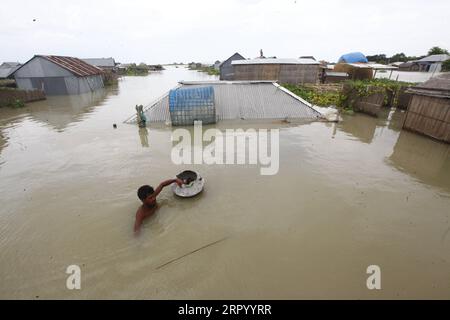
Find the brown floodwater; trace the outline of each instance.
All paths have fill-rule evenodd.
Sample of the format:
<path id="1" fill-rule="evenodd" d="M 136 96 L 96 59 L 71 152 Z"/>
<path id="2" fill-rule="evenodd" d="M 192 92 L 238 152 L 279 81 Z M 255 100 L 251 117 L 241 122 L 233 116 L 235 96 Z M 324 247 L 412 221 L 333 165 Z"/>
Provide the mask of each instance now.
<path id="1" fill-rule="evenodd" d="M 400 111 L 387 111 L 381 119 L 362 115 L 344 116 L 341 123 L 278 124 L 271 122 L 266 124 L 218 123 L 216 128 L 280 128 L 280 169 L 276 176 L 261 176 L 257 165 L 214 165 L 176 166 L 171 161 L 171 127 L 153 126 L 143 129 L 121 122 L 133 114 L 135 104 L 147 104 L 175 85 L 178 80 L 204 80 L 212 77 L 182 68 L 170 69 L 144 77 L 124 77 L 117 86 L 94 94 L 75 97 L 56 97 L 30 104 L 24 109 L 0 109 L 0 298 L 42 299 L 137 298 L 167 298 L 345 299 L 450 298 L 450 154 L 448 145 L 400 129 L 404 113 Z M 142 184 L 157 184 L 187 168 L 194 168 L 207 179 L 206 188 L 198 198 L 177 199 L 167 187 L 160 196 L 161 209 L 146 222 L 139 238 L 133 235 L 134 214 L 139 205 L 135 190 Z M 70 291 L 66 287 L 66 267 L 74 264 L 81 267 L 81 290 Z M 368 290 L 366 285 L 368 265 L 380 265 L 382 290 Z M 226 239 L 164 266 L 168 262 L 220 239 Z"/>

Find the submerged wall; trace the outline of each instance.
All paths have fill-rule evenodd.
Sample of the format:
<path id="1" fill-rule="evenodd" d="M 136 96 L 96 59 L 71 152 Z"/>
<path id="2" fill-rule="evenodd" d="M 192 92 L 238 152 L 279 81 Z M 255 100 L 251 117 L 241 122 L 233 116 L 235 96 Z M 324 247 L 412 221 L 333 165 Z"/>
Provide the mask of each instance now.
<path id="1" fill-rule="evenodd" d="M 445 142 L 450 143 L 450 98 L 444 98 L 418 95 L 414 95 L 411 100 L 408 109 L 403 127 L 403 128 L 420 133 Z"/>

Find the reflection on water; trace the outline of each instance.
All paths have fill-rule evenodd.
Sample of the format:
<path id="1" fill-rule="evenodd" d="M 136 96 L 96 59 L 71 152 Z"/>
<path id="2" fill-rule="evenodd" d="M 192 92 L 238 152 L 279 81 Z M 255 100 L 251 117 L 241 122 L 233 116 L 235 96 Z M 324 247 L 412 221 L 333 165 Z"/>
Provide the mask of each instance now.
<path id="1" fill-rule="evenodd" d="M 398 169 L 416 178 L 423 183 L 448 189 L 450 180 L 450 146 L 444 143 L 432 140 L 427 137 L 419 136 L 415 133 L 406 131 L 402 131 L 394 147 L 394 151 L 389 158 L 390 162 Z"/>
<path id="2" fill-rule="evenodd" d="M 40 101 L 32 104 L 29 115 L 35 120 L 51 127 L 61 133 L 66 128 L 73 123 L 80 122 L 97 108 L 101 106 L 108 95 L 113 94 L 118 94 L 118 92 L 112 88 L 108 88 L 80 95 L 58 96 L 52 96 L 47 98 L 47 100 Z"/>
<path id="3" fill-rule="evenodd" d="M 150 298 L 274 298 L 448 298 L 450 261 L 449 211 L 450 203 L 450 162 L 448 146 L 418 135 L 400 130 L 404 112 L 389 110 L 380 119 L 363 115 L 345 116 L 339 124 L 318 122 L 300 124 L 221 122 L 214 126 L 221 130 L 241 128 L 280 128 L 280 172 L 274 176 L 260 176 L 258 167 L 252 165 L 210 166 L 206 165 L 178 166 L 170 162 L 172 128 L 162 125 L 142 129 L 121 122 L 135 112 L 135 104 L 146 105 L 176 85 L 178 80 L 206 80 L 214 77 L 181 68 L 169 68 L 163 72 L 145 77 L 123 77 L 118 88 L 97 96 L 53 99 L 30 105 L 22 110 L 0 108 L 0 298 Z M 140 238 L 133 237 L 132 227 L 139 202 L 135 191 L 142 184 L 155 185 L 187 168 L 198 170 L 207 181 L 204 192 L 200 197 L 188 200 L 176 198 L 168 188 L 160 194 L 160 210 L 145 223 Z M 385 285 L 379 293 L 366 289 L 366 267 L 372 264 L 381 265 Z M 74 292 L 65 289 L 66 267 L 76 263 L 82 267 L 82 290 Z M 226 241 L 192 254 L 160 270 L 158 266 L 226 236 Z"/>
<path id="4" fill-rule="evenodd" d="M 147 128 L 139 128 L 139 134 L 142 146 L 142 147 L 147 148 L 149 147 L 148 136 L 148 132 Z"/>

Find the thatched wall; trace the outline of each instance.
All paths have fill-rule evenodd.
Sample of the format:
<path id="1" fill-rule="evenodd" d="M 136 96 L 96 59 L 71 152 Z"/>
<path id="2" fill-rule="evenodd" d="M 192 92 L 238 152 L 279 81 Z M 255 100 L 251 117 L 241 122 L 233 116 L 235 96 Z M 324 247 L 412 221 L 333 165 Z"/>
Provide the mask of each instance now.
<path id="1" fill-rule="evenodd" d="M 234 73 L 234 80 L 240 81 L 245 80 L 276 80 L 282 83 L 298 84 L 303 83 L 317 83 L 319 76 L 319 65 L 293 64 L 251 64 L 247 65 L 233 65 Z"/>
<path id="2" fill-rule="evenodd" d="M 348 64 L 342 63 L 340 63 L 335 65 L 333 71 L 340 72 L 345 72 L 349 75 L 349 79 L 354 80 L 358 80 L 373 79 L 373 70 L 370 68 L 362 68 L 356 67 Z"/>
<path id="3" fill-rule="evenodd" d="M 445 142 L 450 143 L 450 98 L 435 97 L 422 95 L 414 95 L 411 100 L 408 109 L 403 128 L 423 134 Z"/>

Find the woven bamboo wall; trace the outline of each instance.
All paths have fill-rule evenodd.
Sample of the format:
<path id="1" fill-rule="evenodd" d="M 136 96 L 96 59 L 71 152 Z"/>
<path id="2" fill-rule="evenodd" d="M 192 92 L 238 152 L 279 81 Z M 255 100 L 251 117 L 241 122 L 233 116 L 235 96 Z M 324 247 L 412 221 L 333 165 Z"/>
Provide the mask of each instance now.
<path id="1" fill-rule="evenodd" d="M 368 68 L 362 68 L 354 67 L 354 66 L 343 63 L 339 63 L 334 66 L 334 71 L 339 72 L 345 72 L 349 75 L 349 79 L 354 80 L 362 80 L 369 79 L 369 80 L 373 78 L 373 73 L 372 69 Z"/>
<path id="2" fill-rule="evenodd" d="M 414 95 L 411 100 L 408 109 L 403 128 L 424 134 L 433 138 L 450 143 L 450 99 L 418 95 Z"/>
<path id="3" fill-rule="evenodd" d="M 318 81 L 319 73 L 319 65 L 281 64 L 256 64 L 254 65 L 234 65 L 234 80 L 240 81 L 245 80 L 276 80 L 282 83 L 298 84 L 301 83 L 315 83 Z"/>

